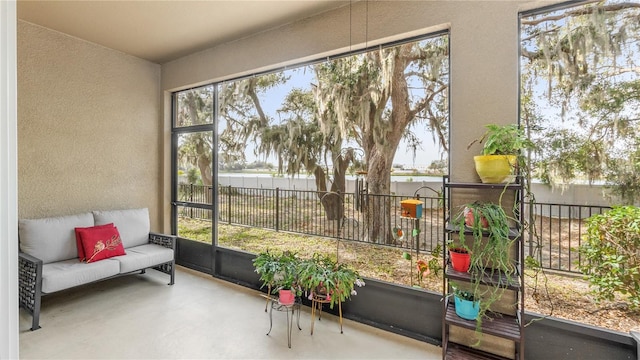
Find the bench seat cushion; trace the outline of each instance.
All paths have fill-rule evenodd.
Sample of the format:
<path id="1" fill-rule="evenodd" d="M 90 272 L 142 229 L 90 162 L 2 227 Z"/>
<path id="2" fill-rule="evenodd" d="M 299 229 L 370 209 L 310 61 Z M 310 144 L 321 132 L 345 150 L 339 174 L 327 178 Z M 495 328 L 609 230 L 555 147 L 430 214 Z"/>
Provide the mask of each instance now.
<path id="1" fill-rule="evenodd" d="M 73 287 L 97 281 L 118 274 L 120 269 L 120 265 L 118 261 L 108 259 L 91 263 L 83 263 L 76 258 L 72 259 L 43 265 L 42 288 L 42 293 L 51 293 Z"/>
<path id="2" fill-rule="evenodd" d="M 112 260 L 120 262 L 120 273 L 126 273 L 147 268 L 172 261 L 174 258 L 174 250 L 155 244 L 147 244 L 138 246 L 127 248 L 126 255 L 111 258 Z"/>

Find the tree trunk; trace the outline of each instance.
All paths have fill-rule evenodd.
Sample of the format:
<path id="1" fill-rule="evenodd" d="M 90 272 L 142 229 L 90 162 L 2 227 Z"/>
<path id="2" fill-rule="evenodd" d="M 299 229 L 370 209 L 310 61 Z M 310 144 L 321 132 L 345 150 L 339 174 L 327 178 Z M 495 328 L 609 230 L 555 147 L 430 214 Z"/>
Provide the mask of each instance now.
<path id="1" fill-rule="evenodd" d="M 368 201 L 367 217 L 368 241 L 390 245 L 393 241 L 391 234 L 391 202 L 389 196 L 374 196 L 378 195 L 388 195 L 390 191 L 390 173 L 395 152 L 400 142 L 404 129 L 413 120 L 418 109 L 411 110 L 410 105 L 408 87 L 404 73 L 406 65 L 406 56 L 410 46 L 400 46 L 394 55 L 395 58 L 391 83 L 390 97 L 392 105 L 390 118 L 386 124 L 380 118 L 384 104 L 376 104 L 372 103 L 369 118 L 370 128 L 374 129 L 384 126 L 383 130 L 378 132 L 372 131 L 365 144 L 365 152 L 367 156 L 368 171 L 367 180 L 370 195 Z"/>
<path id="2" fill-rule="evenodd" d="M 387 244 L 392 241 L 391 230 L 392 226 L 391 221 L 391 204 L 389 196 L 380 196 L 389 194 L 390 186 L 390 178 L 389 174 L 391 167 L 391 163 L 393 156 L 389 156 L 376 149 L 370 157 L 367 176 L 367 180 L 369 191 L 367 205 L 367 219 L 368 241 L 381 244 Z"/>
<path id="3" fill-rule="evenodd" d="M 331 185 L 330 192 L 328 192 L 326 187 L 327 177 L 325 172 L 322 167 L 317 166 L 314 171 L 314 175 L 317 191 L 326 215 L 327 220 L 337 220 L 341 221 L 344 217 L 344 195 L 346 188 L 346 172 L 353 157 L 352 151 L 348 151 L 336 158 L 333 171 L 334 175 Z M 338 232 L 341 225 L 339 221 L 336 229 Z"/>

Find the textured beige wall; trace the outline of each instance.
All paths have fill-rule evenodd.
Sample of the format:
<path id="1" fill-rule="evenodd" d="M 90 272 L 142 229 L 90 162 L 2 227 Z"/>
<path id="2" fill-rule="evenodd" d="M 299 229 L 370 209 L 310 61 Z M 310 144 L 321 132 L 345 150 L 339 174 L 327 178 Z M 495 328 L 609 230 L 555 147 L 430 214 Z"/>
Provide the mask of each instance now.
<path id="1" fill-rule="evenodd" d="M 70 214 L 96 209 L 113 209 L 146 207 L 150 209 L 152 229 L 159 229 L 161 216 L 160 204 L 163 186 L 162 102 L 160 88 L 160 66 L 140 59 L 19 20 L 18 29 L 18 204 L 20 218 L 30 218 Z"/>
<path id="2" fill-rule="evenodd" d="M 218 81 L 299 62 L 358 48 L 365 44 L 370 45 L 419 34 L 426 34 L 439 29 L 449 29 L 451 38 L 451 86 L 450 90 L 451 122 L 451 176 L 454 181 L 479 181 L 475 172 L 472 156 L 479 154 L 479 148 L 467 151 L 465 146 L 484 132 L 484 123 L 517 123 L 518 95 L 518 11 L 548 4 L 550 2 L 513 1 L 362 1 L 348 6 L 247 38 L 213 48 L 164 64 L 162 68 L 162 90 L 169 91 L 213 81 Z"/>

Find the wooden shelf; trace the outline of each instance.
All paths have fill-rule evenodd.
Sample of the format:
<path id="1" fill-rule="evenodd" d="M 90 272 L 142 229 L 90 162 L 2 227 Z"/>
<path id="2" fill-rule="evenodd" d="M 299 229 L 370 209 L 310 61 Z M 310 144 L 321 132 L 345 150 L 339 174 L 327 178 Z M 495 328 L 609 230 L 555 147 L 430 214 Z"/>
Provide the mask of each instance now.
<path id="1" fill-rule="evenodd" d="M 520 230 L 517 228 L 510 228 L 509 230 L 508 237 L 511 239 L 516 239 L 520 237 Z M 449 221 L 444 229 L 448 232 L 456 234 L 460 232 L 460 228 L 453 226 Z M 472 235 L 474 234 L 472 229 L 466 226 L 463 232 L 466 235 Z M 483 235 L 488 235 L 488 232 L 483 231 Z"/>
<path id="2" fill-rule="evenodd" d="M 504 287 L 504 288 L 517 291 L 521 289 L 520 278 L 520 274 L 517 272 L 509 276 L 495 269 L 492 275 L 491 270 L 487 269 L 480 280 L 481 284 Z M 454 270 L 450 263 L 448 264 L 445 271 L 445 274 L 448 279 L 461 281 L 472 282 L 473 276 L 466 272 L 461 272 Z M 517 271 L 517 265 L 514 265 Z"/>
<path id="3" fill-rule="evenodd" d="M 506 314 L 488 311 L 484 314 L 478 331 L 501 339 L 490 338 L 483 340 L 482 350 L 453 342 L 449 338 L 450 326 L 475 331 L 479 323 L 475 320 L 464 320 L 455 313 L 455 303 L 450 299 L 445 302 L 442 319 L 443 335 L 443 358 L 455 360 L 466 359 L 484 359 L 488 360 L 511 359 L 524 360 L 524 328 L 522 322 L 524 311 L 521 291 L 524 291 L 523 265 L 524 253 L 522 227 L 518 225 L 523 222 L 523 179 L 518 175 L 512 183 L 491 184 L 468 182 L 450 182 L 446 175 L 443 179 L 443 198 L 444 210 L 443 217 L 444 223 L 443 234 L 446 241 L 455 241 L 460 232 L 467 237 L 464 241 L 472 240 L 474 233 L 471 228 L 465 227 L 461 230 L 458 222 L 452 224 L 459 214 L 454 215 L 452 198 L 458 202 L 464 200 L 464 195 L 473 199 L 476 192 L 481 199 L 499 201 L 506 192 L 512 192 L 508 197 L 508 206 L 511 210 L 511 198 L 513 197 L 513 216 L 520 221 L 509 221 L 511 227 L 507 235 L 513 243 L 513 247 L 509 249 L 509 260 L 513 265 L 513 274 L 507 275 L 501 271 L 486 268 L 483 273 L 473 274 L 453 270 L 447 251 L 443 251 L 444 274 L 443 279 L 443 290 L 446 294 L 451 291 L 451 282 L 474 284 L 480 284 L 489 288 L 499 288 L 515 292 L 516 308 Z M 492 343 L 501 343 L 506 341 L 514 343 L 515 351 L 512 356 L 493 348 Z M 511 294 L 504 298 L 500 298 L 498 308 L 506 310 L 511 302 Z M 488 231 L 482 231 L 483 241 L 487 241 Z M 500 355 L 493 353 L 500 352 Z"/>
<path id="4" fill-rule="evenodd" d="M 519 190 L 522 188 L 522 184 L 518 183 L 519 182 L 490 184 L 491 183 L 477 183 L 455 182 L 445 182 L 444 186 L 451 188 L 458 188 L 481 189 L 497 189 L 501 190 L 505 189 L 510 190 Z"/>
<path id="5" fill-rule="evenodd" d="M 503 360 L 508 358 L 496 356 L 498 355 L 491 354 L 470 348 L 456 344 L 450 343 L 447 349 L 445 359 L 450 360 Z"/>
<path id="6" fill-rule="evenodd" d="M 502 315 L 489 319 L 482 319 L 481 329 L 482 333 L 496 336 L 518 342 L 520 341 L 520 327 L 516 317 L 503 314 Z M 476 330 L 476 320 L 466 320 L 459 317 L 455 312 L 455 305 L 451 302 L 447 307 L 445 318 L 447 324 L 459 326 L 467 329 Z M 490 313 L 485 314 L 490 316 Z"/>

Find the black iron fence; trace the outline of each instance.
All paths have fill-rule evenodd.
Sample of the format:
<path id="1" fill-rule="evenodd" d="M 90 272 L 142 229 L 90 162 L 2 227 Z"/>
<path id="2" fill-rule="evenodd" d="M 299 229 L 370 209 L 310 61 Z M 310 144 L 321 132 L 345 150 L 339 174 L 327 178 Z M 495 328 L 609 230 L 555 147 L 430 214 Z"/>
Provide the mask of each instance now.
<path id="1" fill-rule="evenodd" d="M 535 257 L 541 264 L 543 268 L 571 272 L 580 272 L 579 267 L 583 262 L 579 250 L 582 243 L 582 238 L 587 229 L 586 219 L 593 215 L 600 214 L 610 209 L 610 207 L 602 206 L 574 205 L 547 203 L 526 204 L 528 213 L 534 213 L 529 222 L 532 229 L 529 233 L 525 234 L 526 255 Z"/>
<path id="2" fill-rule="evenodd" d="M 443 225 L 444 219 L 440 196 L 419 197 L 423 203 L 423 213 L 419 221 L 401 217 L 400 202 L 413 197 L 393 195 L 379 195 L 346 193 L 341 195 L 304 190 L 274 189 L 221 186 L 218 190 L 218 222 L 256 227 L 362 242 L 381 243 L 379 239 L 371 237 L 375 221 L 389 221 L 384 227 L 391 232 L 382 237 L 385 245 L 428 252 L 443 242 Z M 546 203 L 536 203 L 531 205 L 525 204 L 526 215 L 533 214 L 529 221 L 531 230 L 524 235 L 525 254 L 538 260 L 543 268 L 569 272 L 578 272 L 581 261 L 579 250 L 582 236 L 586 229 L 585 219 L 605 211 L 610 207 L 581 205 L 569 205 Z M 212 204 L 212 186 L 179 185 L 179 201 L 206 204 Z M 211 221 L 211 211 L 185 206 L 180 208 L 180 216 Z M 331 206 L 331 196 L 344 205 L 344 213 L 336 220 L 329 220 L 324 206 Z M 390 214 L 383 217 L 372 217 L 374 213 Z"/>

